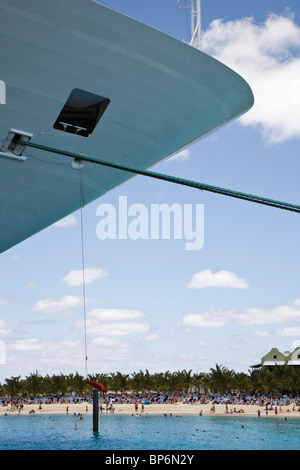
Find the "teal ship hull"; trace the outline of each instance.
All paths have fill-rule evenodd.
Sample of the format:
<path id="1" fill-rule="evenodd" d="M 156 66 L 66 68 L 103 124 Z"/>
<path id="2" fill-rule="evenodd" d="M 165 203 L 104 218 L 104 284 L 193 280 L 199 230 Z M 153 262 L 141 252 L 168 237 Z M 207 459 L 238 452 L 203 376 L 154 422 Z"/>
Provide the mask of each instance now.
<path id="1" fill-rule="evenodd" d="M 78 209 L 81 205 L 78 167 L 67 157 L 15 144 L 22 140 L 83 154 L 143 169 L 149 168 L 158 162 L 171 156 L 248 111 L 253 104 L 253 94 L 245 80 L 232 70 L 208 55 L 174 38 L 91 0 L 0 0 L 0 79 L 5 85 L 5 103 L 0 104 L 0 253 L 5 251 Z M 89 203 L 127 180 L 132 175 L 121 170 L 101 167 L 85 161 L 83 172 L 84 202 Z"/>

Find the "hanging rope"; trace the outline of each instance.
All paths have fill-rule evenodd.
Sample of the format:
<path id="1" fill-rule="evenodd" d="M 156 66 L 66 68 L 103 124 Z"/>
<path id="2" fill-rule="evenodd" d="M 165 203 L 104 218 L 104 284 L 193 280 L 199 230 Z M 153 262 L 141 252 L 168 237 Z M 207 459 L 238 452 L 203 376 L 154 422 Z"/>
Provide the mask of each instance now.
<path id="1" fill-rule="evenodd" d="M 182 185 L 191 187 L 202 190 L 220 194 L 235 198 L 241 199 L 256 203 L 294 212 L 300 213 L 300 206 L 295 204 L 288 203 L 254 195 L 205 184 L 159 173 L 147 170 L 143 170 L 127 166 L 122 164 L 106 161 L 92 157 L 71 152 L 30 142 L 16 141 L 16 143 L 53 153 L 101 165 L 133 173 Z"/>
<path id="2" fill-rule="evenodd" d="M 80 190 L 80 217 L 81 225 L 80 223 L 81 229 L 81 247 L 82 269 L 82 275 L 83 297 L 84 329 L 84 338 L 85 370 L 85 378 L 87 379 L 88 372 L 87 369 L 87 363 L 88 359 L 87 352 L 87 345 L 86 322 L 86 302 L 85 279 L 85 268 L 84 245 L 83 212 L 84 202 L 84 198 L 83 175 L 83 163 L 79 161 L 79 168 Z"/>

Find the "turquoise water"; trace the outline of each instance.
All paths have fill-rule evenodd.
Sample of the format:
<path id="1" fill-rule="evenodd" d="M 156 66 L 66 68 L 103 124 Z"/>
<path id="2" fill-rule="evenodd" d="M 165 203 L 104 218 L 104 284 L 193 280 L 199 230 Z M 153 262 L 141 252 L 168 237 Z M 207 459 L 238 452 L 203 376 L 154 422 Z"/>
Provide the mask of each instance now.
<path id="1" fill-rule="evenodd" d="M 300 419 L 272 417 L 200 416 L 187 416 L 169 417 L 145 415 L 141 416 L 99 415 L 99 433 L 94 433 L 92 429 L 92 415 L 84 415 L 84 419 L 80 420 L 72 415 L 43 416 L 39 415 L 23 415 L 18 416 L 0 416 L 0 450 L 7 450 L 300 450 Z"/>

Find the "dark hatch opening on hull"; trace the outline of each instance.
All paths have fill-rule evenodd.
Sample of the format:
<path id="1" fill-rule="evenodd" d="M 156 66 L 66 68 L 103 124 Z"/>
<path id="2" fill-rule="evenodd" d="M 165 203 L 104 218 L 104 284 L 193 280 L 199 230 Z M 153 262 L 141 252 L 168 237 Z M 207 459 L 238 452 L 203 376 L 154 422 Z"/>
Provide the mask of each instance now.
<path id="1" fill-rule="evenodd" d="M 90 136 L 101 118 L 110 102 L 108 98 L 93 94 L 80 89 L 74 89 L 70 94 L 53 127 L 58 130 L 86 137 Z"/>

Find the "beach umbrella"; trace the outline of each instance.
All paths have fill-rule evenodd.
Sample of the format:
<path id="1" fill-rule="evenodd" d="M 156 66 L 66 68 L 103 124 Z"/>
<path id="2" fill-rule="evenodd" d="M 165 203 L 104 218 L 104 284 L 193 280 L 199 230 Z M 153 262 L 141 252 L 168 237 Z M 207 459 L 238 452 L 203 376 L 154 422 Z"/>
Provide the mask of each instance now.
<path id="1" fill-rule="evenodd" d="M 88 381 L 86 382 L 94 388 L 100 391 L 107 392 L 107 391 L 106 387 L 102 384 L 98 382 Z"/>

